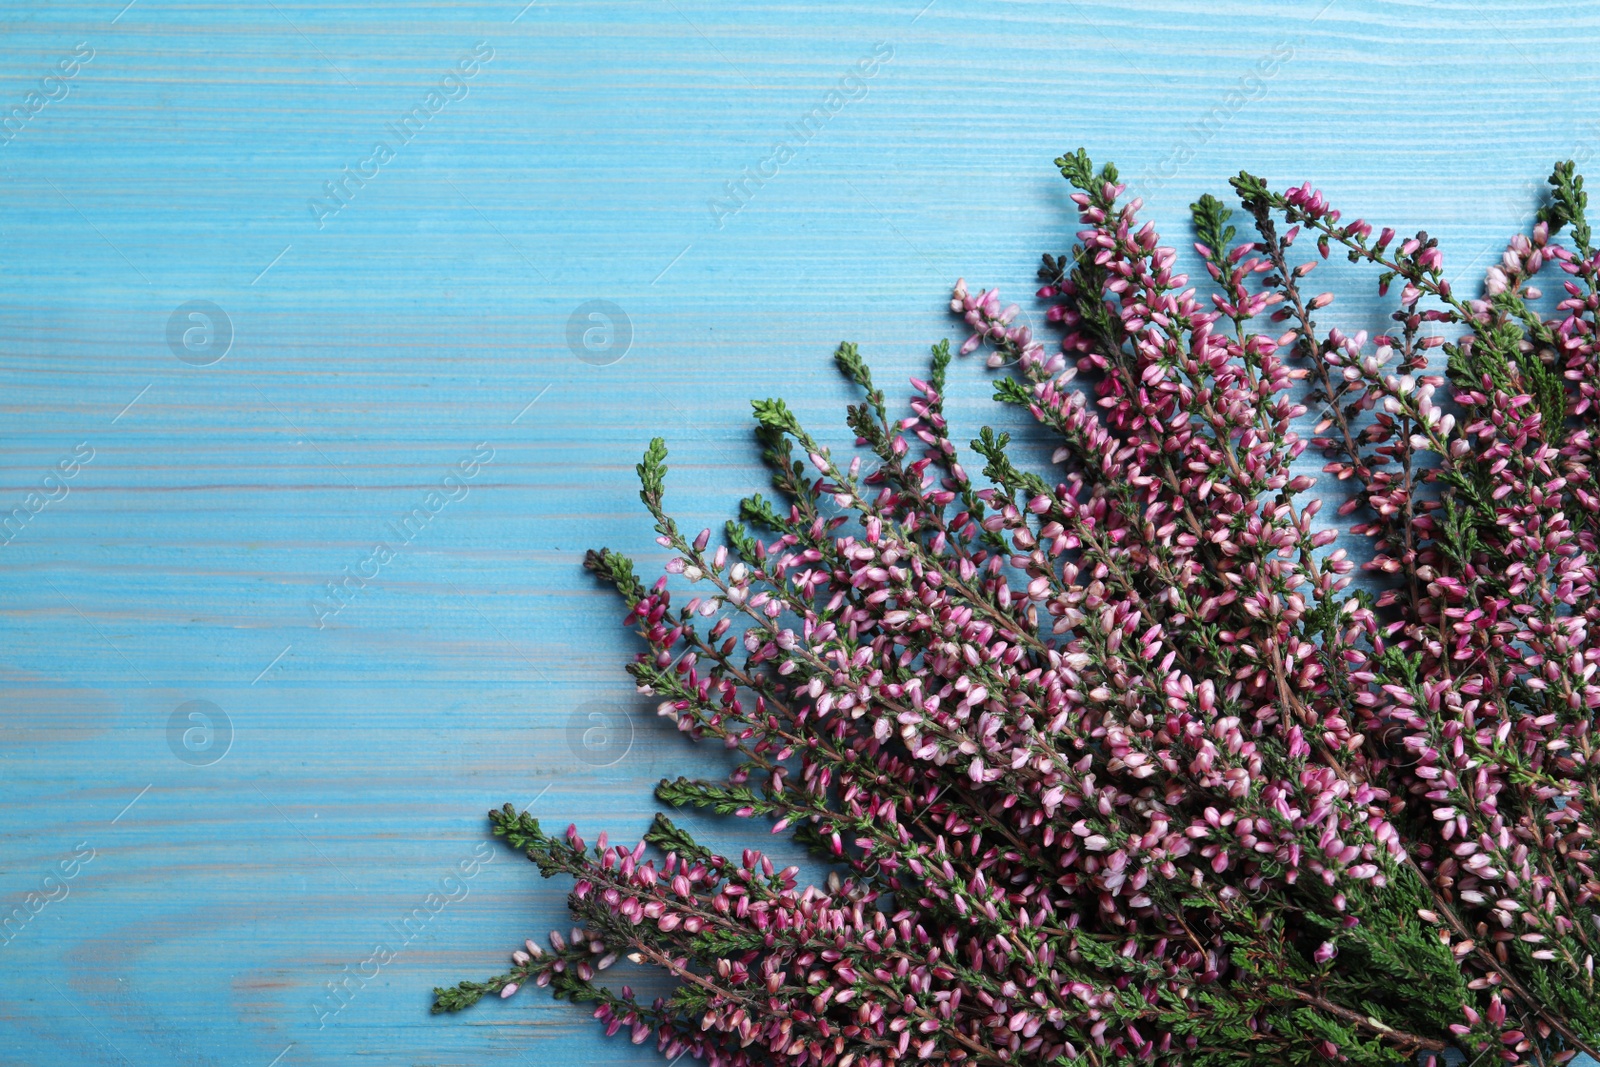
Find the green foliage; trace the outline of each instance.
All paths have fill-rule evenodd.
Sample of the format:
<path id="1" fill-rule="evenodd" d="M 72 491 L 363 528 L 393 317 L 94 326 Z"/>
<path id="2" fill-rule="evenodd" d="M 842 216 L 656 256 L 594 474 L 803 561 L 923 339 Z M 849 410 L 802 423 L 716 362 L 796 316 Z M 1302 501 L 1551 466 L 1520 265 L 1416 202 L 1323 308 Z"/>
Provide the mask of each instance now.
<path id="1" fill-rule="evenodd" d="M 667 469 L 665 463 L 668 453 L 664 440 L 658 437 L 652 439 L 641 462 L 636 468 L 641 486 L 640 497 L 652 514 L 657 513 L 661 506 L 664 489 L 664 480 Z"/>
<path id="2" fill-rule="evenodd" d="M 664 854 L 676 854 L 684 858 L 709 864 L 713 863 L 714 858 L 711 852 L 698 844 L 688 832 L 673 822 L 663 813 L 657 813 L 650 827 L 643 836 L 645 840 Z"/>
<path id="3" fill-rule="evenodd" d="M 997 401 L 1027 408 L 1032 402 L 1032 395 L 1027 386 L 1016 379 L 1007 377 L 998 379 L 994 382 L 993 398 Z"/>
<path id="4" fill-rule="evenodd" d="M 1547 366 L 1536 350 L 1525 354 L 1518 363 L 1526 390 L 1532 395 L 1540 411 L 1542 430 L 1548 439 L 1555 439 L 1561 432 L 1566 414 L 1566 399 L 1564 385 L 1559 372 Z"/>
<path id="5" fill-rule="evenodd" d="M 1234 212 L 1216 198 L 1207 192 L 1189 207 L 1197 241 L 1211 251 L 1208 260 L 1225 277 L 1228 271 L 1227 252 L 1237 234 L 1236 228 L 1229 223 Z"/>
<path id="6" fill-rule="evenodd" d="M 746 786 L 731 786 L 687 779 L 680 777 L 676 779 L 665 779 L 658 784 L 656 791 L 657 798 L 676 807 L 692 807 L 708 809 L 722 815 L 731 815 L 744 810 L 754 814 L 773 814 L 782 811 L 782 805 L 772 801 Z"/>
<path id="7" fill-rule="evenodd" d="M 972 449 L 987 460 L 983 474 L 993 482 L 1011 493 L 1021 493 L 1026 498 L 1048 494 L 1051 488 L 1039 476 L 1016 467 L 1005 450 L 1011 441 L 1010 434 L 1002 432 L 997 434 L 992 428 L 983 427 L 978 438 L 971 442 Z"/>
<path id="8" fill-rule="evenodd" d="M 862 389 L 872 410 L 880 423 L 887 422 L 888 416 L 883 392 L 874 387 L 869 367 L 861 357 L 857 346 L 853 343 L 846 342 L 841 344 L 835 353 L 835 363 L 845 375 Z"/>
<path id="9" fill-rule="evenodd" d="M 1591 240 L 1592 236 L 1586 217 L 1587 195 L 1583 187 L 1583 177 L 1576 172 L 1576 164 L 1570 160 L 1557 164 L 1548 180 L 1552 193 L 1552 202 L 1538 210 L 1536 218 L 1547 224 L 1552 235 L 1570 225 L 1573 240 L 1586 256 L 1592 253 Z"/>
<path id="10" fill-rule="evenodd" d="M 479 982 L 463 981 L 452 987 L 437 987 L 433 990 L 435 999 L 430 1011 L 434 1014 L 459 1012 L 477 1003 L 486 993 L 497 992 L 490 982 Z"/>
<path id="11" fill-rule="evenodd" d="M 522 851 L 544 846 L 551 840 L 542 832 L 537 819 L 526 812 L 519 813 L 512 804 L 507 803 L 500 809 L 491 809 L 488 814 L 494 835 L 505 838 L 509 846 Z"/>
<path id="12" fill-rule="evenodd" d="M 751 401 L 754 415 L 759 425 L 763 428 L 798 436 L 803 432 L 797 418 L 788 408 L 785 402 L 780 398 L 767 398 L 769 399 Z"/>
<path id="13" fill-rule="evenodd" d="M 1470 345 L 1449 346 L 1447 367 L 1451 380 L 1463 389 L 1482 390 L 1487 382 L 1490 389 L 1512 395 L 1525 392 L 1533 396 L 1541 415 L 1545 434 L 1552 437 L 1560 432 L 1566 413 L 1566 399 L 1561 375 L 1545 365 L 1537 351 L 1525 351 L 1527 327 L 1516 320 L 1527 318 L 1525 306 L 1517 295 L 1505 292 L 1491 302 L 1503 316 L 1495 321 L 1478 325 Z"/>
<path id="14" fill-rule="evenodd" d="M 756 539 L 748 528 L 733 520 L 728 520 L 724 527 L 724 536 L 731 549 L 738 557 L 747 561 L 755 561 L 759 556 Z M 765 516 L 761 520 L 765 523 Z"/>
<path id="15" fill-rule="evenodd" d="M 607 548 L 589 550 L 585 555 L 583 564 L 585 569 L 614 585 L 630 607 L 645 595 L 645 588 L 635 575 L 632 562 L 628 557 Z"/>
<path id="16" fill-rule="evenodd" d="M 775 509 L 772 503 L 764 498 L 759 493 L 740 501 L 740 515 L 745 521 L 759 524 L 765 529 L 776 531 L 784 528 L 786 521 Z"/>
<path id="17" fill-rule="evenodd" d="M 932 346 L 931 372 L 929 381 L 935 391 L 943 395 L 946 373 L 952 358 L 949 341 L 943 339 Z"/>
<path id="18" fill-rule="evenodd" d="M 1254 212 L 1271 204 L 1271 195 L 1265 180 L 1242 170 L 1238 175 L 1230 180 L 1230 185 L 1236 192 L 1247 210 Z"/>
<path id="19" fill-rule="evenodd" d="M 1054 161 L 1063 176 L 1075 187 L 1093 196 L 1100 196 L 1103 188 L 1106 184 L 1115 184 L 1118 179 L 1118 172 L 1115 166 L 1109 163 L 1105 164 L 1097 176 L 1086 150 L 1080 147 L 1076 152 L 1059 158 Z"/>

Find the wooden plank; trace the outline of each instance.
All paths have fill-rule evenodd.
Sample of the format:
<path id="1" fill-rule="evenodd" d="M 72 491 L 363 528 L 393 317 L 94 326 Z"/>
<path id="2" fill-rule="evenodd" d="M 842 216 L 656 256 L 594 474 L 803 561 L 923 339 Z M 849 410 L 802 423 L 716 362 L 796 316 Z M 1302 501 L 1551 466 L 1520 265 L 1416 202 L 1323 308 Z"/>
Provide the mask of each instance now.
<path id="1" fill-rule="evenodd" d="M 600 1037 L 580 1011 L 531 994 L 445 1020 L 426 1014 L 432 985 L 492 973 L 521 939 L 563 922 L 561 888 L 501 851 L 331 1018 L 327 985 L 360 966 L 483 840 L 485 807 L 538 795 L 537 812 L 623 837 L 647 825 L 654 779 L 718 763 L 678 742 L 630 687 L 616 604 L 579 571 L 582 549 L 602 544 L 661 560 L 634 494 L 632 465 L 652 432 L 672 442 L 671 501 L 685 526 L 714 525 L 759 478 L 746 423 L 750 396 L 780 395 L 841 445 L 844 390 L 826 359 L 838 340 L 857 339 L 889 384 L 921 369 L 928 342 L 955 332 L 941 305 L 955 276 L 1025 294 L 1039 252 L 1066 250 L 1075 226 L 1050 160 L 1081 143 L 1147 184 L 1152 213 L 1182 248 L 1185 205 L 1241 168 L 1321 185 L 1347 213 L 1438 234 L 1451 264 L 1481 269 L 1527 212 L 1553 159 L 1591 154 L 1596 5 L 1316 0 L 1280 5 L 1144 3 L 541 3 L 237 4 L 206 0 L 73 1 L 0 16 L 0 108 L 16 107 L 60 61 L 94 52 L 0 150 L 0 501 L 7 512 L 80 445 L 93 454 L 0 552 L 0 902 L 62 891 L 0 948 L 0 1060 L 21 1063 L 644 1063 L 652 1053 Z M 430 517 L 319 629 L 315 598 L 420 505 Z M 232 725 L 225 757 L 180 759 L 168 742 L 171 716 L 190 701 L 210 701 Z M 626 354 L 569 349 L 569 318 L 590 300 L 613 301 L 632 327 Z M 632 744 L 616 763 L 569 741 L 595 703 L 632 714 Z M 202 329 L 177 356 L 167 337 L 174 310 L 197 299 L 223 308 L 233 336 L 222 359 Z M 953 375 L 950 406 L 963 435 L 994 419 L 985 372 L 968 362 Z M 894 53 L 807 137 L 794 131 L 881 41 Z M 783 139 L 796 151 L 731 211 L 727 189 Z M 392 128 L 440 88 L 452 96 L 404 139 Z M 1351 329 L 1384 324 L 1374 303 L 1338 305 Z M 478 47 L 494 52 L 459 89 L 444 78 Z M 768 842 L 764 828 L 722 825 L 716 840 Z M 469 478 L 444 481 L 479 446 L 493 451 Z M 61 889 L 43 878 L 88 849 Z M 334 213 L 323 184 L 343 180 L 345 205 Z"/>

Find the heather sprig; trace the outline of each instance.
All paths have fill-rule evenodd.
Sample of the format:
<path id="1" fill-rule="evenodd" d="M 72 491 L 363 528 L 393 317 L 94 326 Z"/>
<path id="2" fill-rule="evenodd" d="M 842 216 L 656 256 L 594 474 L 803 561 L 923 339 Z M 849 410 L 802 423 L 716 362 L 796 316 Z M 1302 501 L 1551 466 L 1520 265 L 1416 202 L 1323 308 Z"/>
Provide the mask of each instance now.
<path id="1" fill-rule="evenodd" d="M 662 781 L 663 803 L 759 821 L 805 845 L 830 873 L 816 886 L 754 849 L 724 858 L 662 815 L 633 847 L 547 835 L 527 813 L 491 811 L 494 830 L 551 876 L 572 877 L 573 933 L 515 951 L 507 974 L 436 991 L 438 1012 L 535 984 L 594 1007 L 608 1030 L 716 1064 L 875 1067 L 919 1058 L 982 1064 L 1408 1063 L 1456 1048 L 1478 1062 L 1558 1064 L 1600 1043 L 1593 970 L 1600 923 L 1590 825 L 1600 801 L 1593 732 L 1600 654 L 1587 640 L 1600 609 L 1592 559 L 1600 512 L 1594 469 L 1600 255 L 1592 246 L 1582 179 L 1568 163 L 1552 174 L 1550 202 L 1487 272 L 1479 298 L 1454 292 L 1436 239 L 1348 221 L 1308 184 L 1279 193 L 1249 173 L 1233 180 L 1238 212 L 1208 194 L 1190 206 L 1204 293 L 1117 179 L 1082 151 L 1057 159 L 1082 223 L 1069 253 L 1044 257 L 1037 295 L 1060 342 L 1051 351 L 995 292 L 955 284 L 949 306 L 970 332 L 958 353 L 988 350 L 997 401 L 1024 409 L 1055 450 L 1046 470 L 1019 461 L 1009 434 L 984 428 L 964 460 L 943 412 L 952 347 L 942 341 L 899 415 L 854 344 L 840 345 L 834 363 L 863 395 L 845 414 L 857 452 L 835 451 L 778 398 L 753 404 L 773 496 L 750 495 L 720 538 L 681 531 L 666 509 L 667 447 L 654 440 L 637 470 L 668 572 L 647 586 L 620 552 L 590 552 L 585 566 L 620 592 L 644 649 L 627 668 L 659 713 L 692 739 L 717 741 L 731 758 L 724 779 Z M 1384 334 L 1327 324 L 1334 293 L 1312 291 L 1310 276 L 1337 247 L 1395 304 Z M 619 958 L 669 974 L 676 990 L 646 1008 L 598 978 Z M 1323 517 L 1307 452 L 1345 489 Z M 1372 546 L 1359 560 L 1335 544 L 1343 518 Z M 1553 314 L 1538 276 L 1565 274 Z"/>

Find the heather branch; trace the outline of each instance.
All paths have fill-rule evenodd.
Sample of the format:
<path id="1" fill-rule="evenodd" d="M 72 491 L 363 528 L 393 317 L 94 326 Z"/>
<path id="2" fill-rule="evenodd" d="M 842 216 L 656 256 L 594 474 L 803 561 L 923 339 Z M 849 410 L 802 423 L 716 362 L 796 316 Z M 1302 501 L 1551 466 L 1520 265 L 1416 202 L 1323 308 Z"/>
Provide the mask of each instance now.
<path id="1" fill-rule="evenodd" d="M 968 478 L 943 416 L 947 345 L 898 421 L 857 348 L 841 344 L 834 362 L 863 392 L 846 421 L 876 467 L 834 458 L 777 399 L 754 405 L 778 503 L 751 496 L 720 547 L 681 532 L 664 507 L 665 445 L 654 442 L 640 465 L 641 495 L 671 556 L 666 569 L 707 591 L 675 606 L 665 578 L 648 588 L 618 553 L 591 553 L 587 566 L 617 586 L 646 649 L 629 669 L 689 738 L 714 740 L 737 758 L 725 781 L 664 781 L 661 800 L 772 820 L 834 868 L 826 887 L 801 890 L 757 853 L 726 861 L 663 820 L 635 850 L 547 842 L 518 818 L 496 823 L 548 873 L 576 877 L 571 909 L 593 932 L 534 966 L 530 950 L 499 978 L 439 991 L 446 1008 L 547 976 L 557 994 L 594 1001 L 603 1023 L 725 1066 L 885 1067 L 908 1060 L 1197 1067 L 1344 1058 L 1363 1067 L 1446 1050 L 1543 1065 L 1593 1045 L 1600 1023 L 1592 992 L 1596 878 L 1589 823 L 1600 802 L 1592 723 L 1600 698 L 1594 542 L 1600 511 L 1594 480 L 1599 266 L 1575 169 L 1557 168 L 1549 208 L 1491 271 L 1482 301 L 1452 293 L 1437 242 L 1344 222 L 1309 185 L 1280 195 L 1246 173 L 1235 182 L 1259 238 L 1237 244 L 1228 209 L 1207 196 L 1190 207 L 1211 291 L 1197 294 L 1116 178 L 1081 152 L 1057 160 L 1085 224 L 1068 256 L 1045 259 L 1043 298 L 1065 336 L 1056 355 L 990 290 L 951 296 L 993 366 L 1016 364 L 995 390 L 1057 436 L 1065 477 L 1041 477 L 1011 459 L 1004 434 L 979 435 L 988 489 Z M 1313 528 L 1291 387 L 1303 377 L 1329 409 L 1315 441 L 1367 506 L 1372 571 L 1405 576 L 1375 599 L 1349 589 L 1356 563 Z M 1315 316 L 1333 297 L 1302 292 L 1314 263 L 1292 265 L 1283 223 L 1403 283 L 1395 337 L 1319 333 Z M 592 983 L 597 962 L 620 949 L 675 976 L 679 991 L 649 1011 Z M 1555 320 L 1541 318 L 1534 276 L 1549 262 L 1578 277 Z M 1434 404 L 1426 352 L 1443 345 L 1457 409 Z M 1262 315 L 1295 327 L 1276 339 L 1252 329 Z M 1431 322 L 1469 331 L 1453 344 L 1422 329 Z"/>

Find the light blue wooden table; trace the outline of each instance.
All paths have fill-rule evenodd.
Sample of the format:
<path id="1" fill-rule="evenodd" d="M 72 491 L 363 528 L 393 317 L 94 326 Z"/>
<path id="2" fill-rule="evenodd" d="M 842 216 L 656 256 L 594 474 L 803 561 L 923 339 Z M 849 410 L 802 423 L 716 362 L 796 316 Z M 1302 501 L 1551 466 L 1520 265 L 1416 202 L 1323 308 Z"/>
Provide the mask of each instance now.
<path id="1" fill-rule="evenodd" d="M 561 921 L 564 890 L 506 851 L 482 851 L 485 808 L 508 800 L 624 838 L 646 827 L 656 777 L 714 765 L 665 731 L 629 686 L 618 605 L 579 570 L 582 549 L 602 543 L 660 560 L 634 496 L 632 463 L 655 431 L 674 448 L 670 496 L 686 526 L 714 523 L 758 480 L 746 399 L 776 393 L 837 438 L 845 391 L 826 358 L 839 339 L 858 340 L 889 384 L 921 369 L 927 343 L 951 331 L 941 304 L 954 277 L 1026 291 L 1040 251 L 1065 252 L 1074 226 L 1051 158 L 1080 144 L 1124 166 L 1176 239 L 1187 202 L 1246 166 L 1282 184 L 1310 177 L 1351 214 L 1435 233 L 1462 271 L 1501 249 L 1554 158 L 1592 155 L 1600 8 L 1591 3 L 1224 3 L 1197 17 L 1182 3 L 708 3 L 686 0 L 333 4 L 288 0 L 19 3 L 0 13 L 0 389 L 0 515 L 16 515 L 0 548 L 0 907 L 25 909 L 0 943 L 0 1062 L 34 1065 L 644 1063 L 653 1054 L 601 1037 L 579 1010 L 532 995 L 453 1018 L 427 1015 L 432 985 L 496 972 L 519 939 Z M 967 363 L 951 385 L 963 435 L 992 417 L 984 373 Z M 375 975 L 366 963 L 378 942 L 398 951 Z M 708 829 L 731 846 L 752 830 Z"/>

